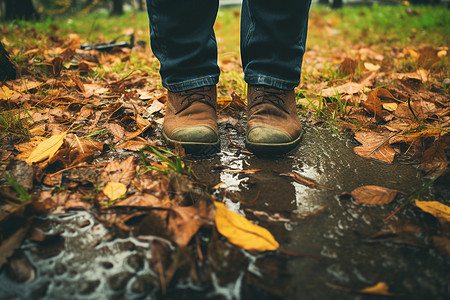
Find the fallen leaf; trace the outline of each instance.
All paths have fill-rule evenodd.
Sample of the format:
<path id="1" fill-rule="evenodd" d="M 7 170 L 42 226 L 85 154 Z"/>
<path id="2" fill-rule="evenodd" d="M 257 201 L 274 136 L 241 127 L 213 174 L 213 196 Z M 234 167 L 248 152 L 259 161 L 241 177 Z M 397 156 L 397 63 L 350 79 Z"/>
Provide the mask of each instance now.
<path id="1" fill-rule="evenodd" d="M 101 175 L 101 178 L 106 182 L 113 181 L 122 183 L 128 185 L 135 176 L 136 174 L 136 167 L 133 156 L 128 156 L 126 159 L 119 163 L 118 161 L 113 161 L 107 165 Z"/>
<path id="2" fill-rule="evenodd" d="M 280 246 L 269 231 L 251 222 L 244 217 L 228 210 L 224 204 L 219 202 L 214 202 L 216 209 L 216 216 L 215 218 L 217 230 L 231 242 L 231 243 L 250 251 L 276 251 Z"/>
<path id="3" fill-rule="evenodd" d="M 41 142 L 32 152 L 26 161 L 26 162 L 30 164 L 32 163 L 41 161 L 45 159 L 50 158 L 56 153 L 63 144 L 64 138 L 66 136 L 66 132 L 59 134 L 55 135 Z"/>
<path id="4" fill-rule="evenodd" d="M 354 74 L 358 65 L 358 63 L 356 60 L 346 57 L 341 64 L 339 68 L 340 72 L 344 75 L 350 75 Z"/>
<path id="5" fill-rule="evenodd" d="M 127 192 L 127 188 L 125 184 L 118 182 L 111 181 L 106 184 L 102 191 L 111 201 L 113 201 L 123 196 Z"/>
<path id="6" fill-rule="evenodd" d="M 393 112 L 394 111 L 397 109 L 398 105 L 399 104 L 395 103 L 391 102 L 393 103 L 382 103 L 382 107 L 386 110 Z"/>
<path id="7" fill-rule="evenodd" d="M 0 100 L 7 100 L 11 98 L 11 95 L 14 93 L 6 86 L 1 86 L 0 89 Z"/>
<path id="8" fill-rule="evenodd" d="M 391 296 L 395 296 L 396 295 L 391 293 L 387 290 L 389 289 L 388 285 L 384 282 L 379 282 L 373 286 L 367 287 L 360 290 L 357 290 L 357 292 L 361 293 L 377 295 Z"/>
<path id="9" fill-rule="evenodd" d="M 365 62 L 364 65 L 365 69 L 369 71 L 378 71 L 380 69 L 380 65 L 375 65 L 369 62 Z"/>
<path id="10" fill-rule="evenodd" d="M 389 163 L 392 163 L 394 159 L 396 153 L 392 146 L 388 143 L 389 139 L 389 136 L 373 132 L 365 131 L 360 131 L 355 134 L 355 139 L 362 143 L 362 146 L 357 146 L 352 150 L 358 155 L 366 158 L 370 158 L 378 160 Z"/>
<path id="11" fill-rule="evenodd" d="M 353 82 L 349 82 L 342 85 L 335 87 L 333 87 L 322 90 L 321 95 L 321 96 L 326 97 L 331 97 L 336 96 L 337 92 L 339 94 L 356 94 L 367 91 L 366 87 L 360 84 Z"/>
<path id="12" fill-rule="evenodd" d="M 13 255 L 15 250 L 20 247 L 25 236 L 29 230 L 30 226 L 26 224 L 26 226 L 19 229 L 13 234 L 1 243 L 0 248 L 0 267 L 2 267 L 7 261 L 7 259 Z"/>
<path id="13" fill-rule="evenodd" d="M 423 201 L 415 200 L 415 205 L 425 212 L 429 213 L 436 217 L 436 218 L 443 219 L 447 222 L 450 222 L 450 207 L 441 203 L 437 201 Z"/>
<path id="14" fill-rule="evenodd" d="M 114 206 L 119 207 L 167 207 L 168 205 L 163 204 L 161 200 L 157 197 L 151 194 L 142 194 L 138 195 L 134 195 L 129 197 L 114 204 Z"/>
<path id="15" fill-rule="evenodd" d="M 296 182 L 309 187 L 314 188 L 323 188 L 331 190 L 330 188 L 323 186 L 315 182 L 310 179 L 305 178 L 294 172 L 281 172 L 276 170 L 272 170 L 274 173 L 280 176 L 284 176 L 292 178 Z"/>
<path id="16" fill-rule="evenodd" d="M 356 203 L 360 204 L 377 205 L 382 205 L 387 204 L 393 201 L 398 191 L 390 189 L 383 187 L 372 185 L 368 185 L 366 186 L 358 187 L 351 192 L 351 196 L 355 199 Z"/>
<path id="17" fill-rule="evenodd" d="M 169 215 L 169 223 L 168 227 L 171 232 L 173 232 L 173 238 L 175 242 L 178 246 L 182 247 L 186 246 L 202 225 L 211 221 L 207 207 L 205 201 L 200 201 L 196 206 L 182 207 L 177 206 L 173 207 Z"/>
<path id="18" fill-rule="evenodd" d="M 426 177 L 433 177 L 438 175 L 445 171 L 448 165 L 447 156 L 445 152 L 444 147 L 441 143 L 437 143 L 431 147 L 426 150 L 423 154 L 421 164 L 419 168 L 422 172 L 424 172 Z"/>

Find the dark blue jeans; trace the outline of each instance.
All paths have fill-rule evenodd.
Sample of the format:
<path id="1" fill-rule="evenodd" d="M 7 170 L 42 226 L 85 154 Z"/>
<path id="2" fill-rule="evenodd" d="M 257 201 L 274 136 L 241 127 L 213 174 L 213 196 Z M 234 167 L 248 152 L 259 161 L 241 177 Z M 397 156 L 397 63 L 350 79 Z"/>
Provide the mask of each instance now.
<path id="1" fill-rule="evenodd" d="M 213 27 L 218 9 L 218 0 L 147 0 L 147 6 L 150 23 L 150 39 L 153 52 L 160 62 L 160 72 L 163 86 L 173 92 L 186 90 L 207 85 L 213 85 L 218 83 L 220 72 L 217 62 L 217 46 Z M 307 33 L 308 17 L 311 0 L 244 0 L 242 5 L 241 22 L 241 55 L 245 81 L 249 84 L 256 85 L 261 84 L 287 90 L 295 88 L 299 83 Z"/>

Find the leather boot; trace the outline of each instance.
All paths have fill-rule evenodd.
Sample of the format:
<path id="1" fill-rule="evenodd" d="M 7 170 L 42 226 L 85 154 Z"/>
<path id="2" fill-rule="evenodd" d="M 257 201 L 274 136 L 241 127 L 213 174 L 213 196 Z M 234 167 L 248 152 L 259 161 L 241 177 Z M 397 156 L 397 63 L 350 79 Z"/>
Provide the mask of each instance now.
<path id="1" fill-rule="evenodd" d="M 216 110 L 217 106 L 217 90 L 216 86 L 206 86 L 180 92 L 168 92 L 168 99 L 162 134 L 163 138 L 169 147 L 174 147 L 178 142 L 185 149 L 186 153 L 205 156 L 209 156 L 215 154 L 219 149 L 219 135 L 218 131 Z"/>
<path id="2" fill-rule="evenodd" d="M 258 155 L 265 156 L 282 155 L 295 149 L 299 144 L 302 134 L 302 126 L 297 111 L 295 95 L 294 90 L 283 90 L 261 85 L 249 85 L 248 89 L 247 122 L 246 145 L 248 150 Z"/>

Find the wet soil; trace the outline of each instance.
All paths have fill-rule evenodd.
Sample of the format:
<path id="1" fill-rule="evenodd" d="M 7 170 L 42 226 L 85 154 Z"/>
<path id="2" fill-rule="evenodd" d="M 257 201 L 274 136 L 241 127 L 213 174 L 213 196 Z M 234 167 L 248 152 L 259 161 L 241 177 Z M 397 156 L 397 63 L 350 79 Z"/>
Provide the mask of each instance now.
<path id="1" fill-rule="evenodd" d="M 336 136 L 330 129 L 311 127 L 306 128 L 302 143 L 296 152 L 286 157 L 273 159 L 263 159 L 246 154 L 243 150 L 243 136 L 240 124 L 221 123 L 222 152 L 212 158 L 191 161 L 193 173 L 199 182 L 210 187 L 222 183 L 216 191 L 216 196 L 225 202 L 228 208 L 244 215 L 271 231 L 284 249 L 318 258 L 295 257 L 279 253 L 253 255 L 241 250 L 228 256 L 221 274 L 213 275 L 210 284 L 199 287 L 187 278 L 173 283 L 163 296 L 159 277 L 151 267 L 152 252 L 148 249 L 158 238 L 145 241 L 132 237 L 120 238 L 112 233 L 87 212 L 74 212 L 68 215 L 36 218 L 34 222 L 46 235 L 55 237 L 42 243 L 26 240 L 8 265 L 0 272 L 0 299 L 251 299 L 382 299 L 383 297 L 350 292 L 385 281 L 394 297 L 413 299 L 449 299 L 448 273 L 450 262 L 444 254 L 433 247 L 432 238 L 442 234 L 442 226 L 434 219 L 411 207 L 403 210 L 388 222 L 382 221 L 389 215 L 413 192 L 423 185 L 425 181 L 413 166 L 396 163 L 391 165 L 361 158 L 353 153 L 354 142 Z M 350 197 L 341 195 L 363 185 L 379 185 L 404 192 L 393 203 L 379 207 L 356 205 Z M 273 170 L 296 173 L 313 180 L 324 187 L 311 188 L 275 174 Z M 425 199 L 445 198 L 450 192 L 444 181 L 438 183 L 424 195 Z M 235 171 L 261 169 L 254 173 Z"/>

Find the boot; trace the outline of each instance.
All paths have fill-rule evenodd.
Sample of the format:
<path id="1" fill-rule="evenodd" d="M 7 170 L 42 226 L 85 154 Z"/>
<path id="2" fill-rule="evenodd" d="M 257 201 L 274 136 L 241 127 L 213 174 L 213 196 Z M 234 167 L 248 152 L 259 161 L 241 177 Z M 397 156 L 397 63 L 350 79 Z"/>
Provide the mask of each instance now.
<path id="1" fill-rule="evenodd" d="M 246 145 L 248 150 L 258 155 L 264 156 L 283 155 L 295 149 L 299 144 L 302 134 L 302 126 L 297 112 L 295 96 L 294 90 L 283 90 L 261 85 L 249 85 L 248 89 L 247 122 Z"/>
<path id="2" fill-rule="evenodd" d="M 216 110 L 217 104 L 217 91 L 216 86 L 206 86 L 180 92 L 168 92 L 168 99 L 165 118 L 164 119 L 162 136 L 169 147 L 174 147 L 178 142 L 184 148 L 186 153 L 204 156 L 209 156 L 215 154 L 219 149 L 219 135 L 218 131 Z"/>

